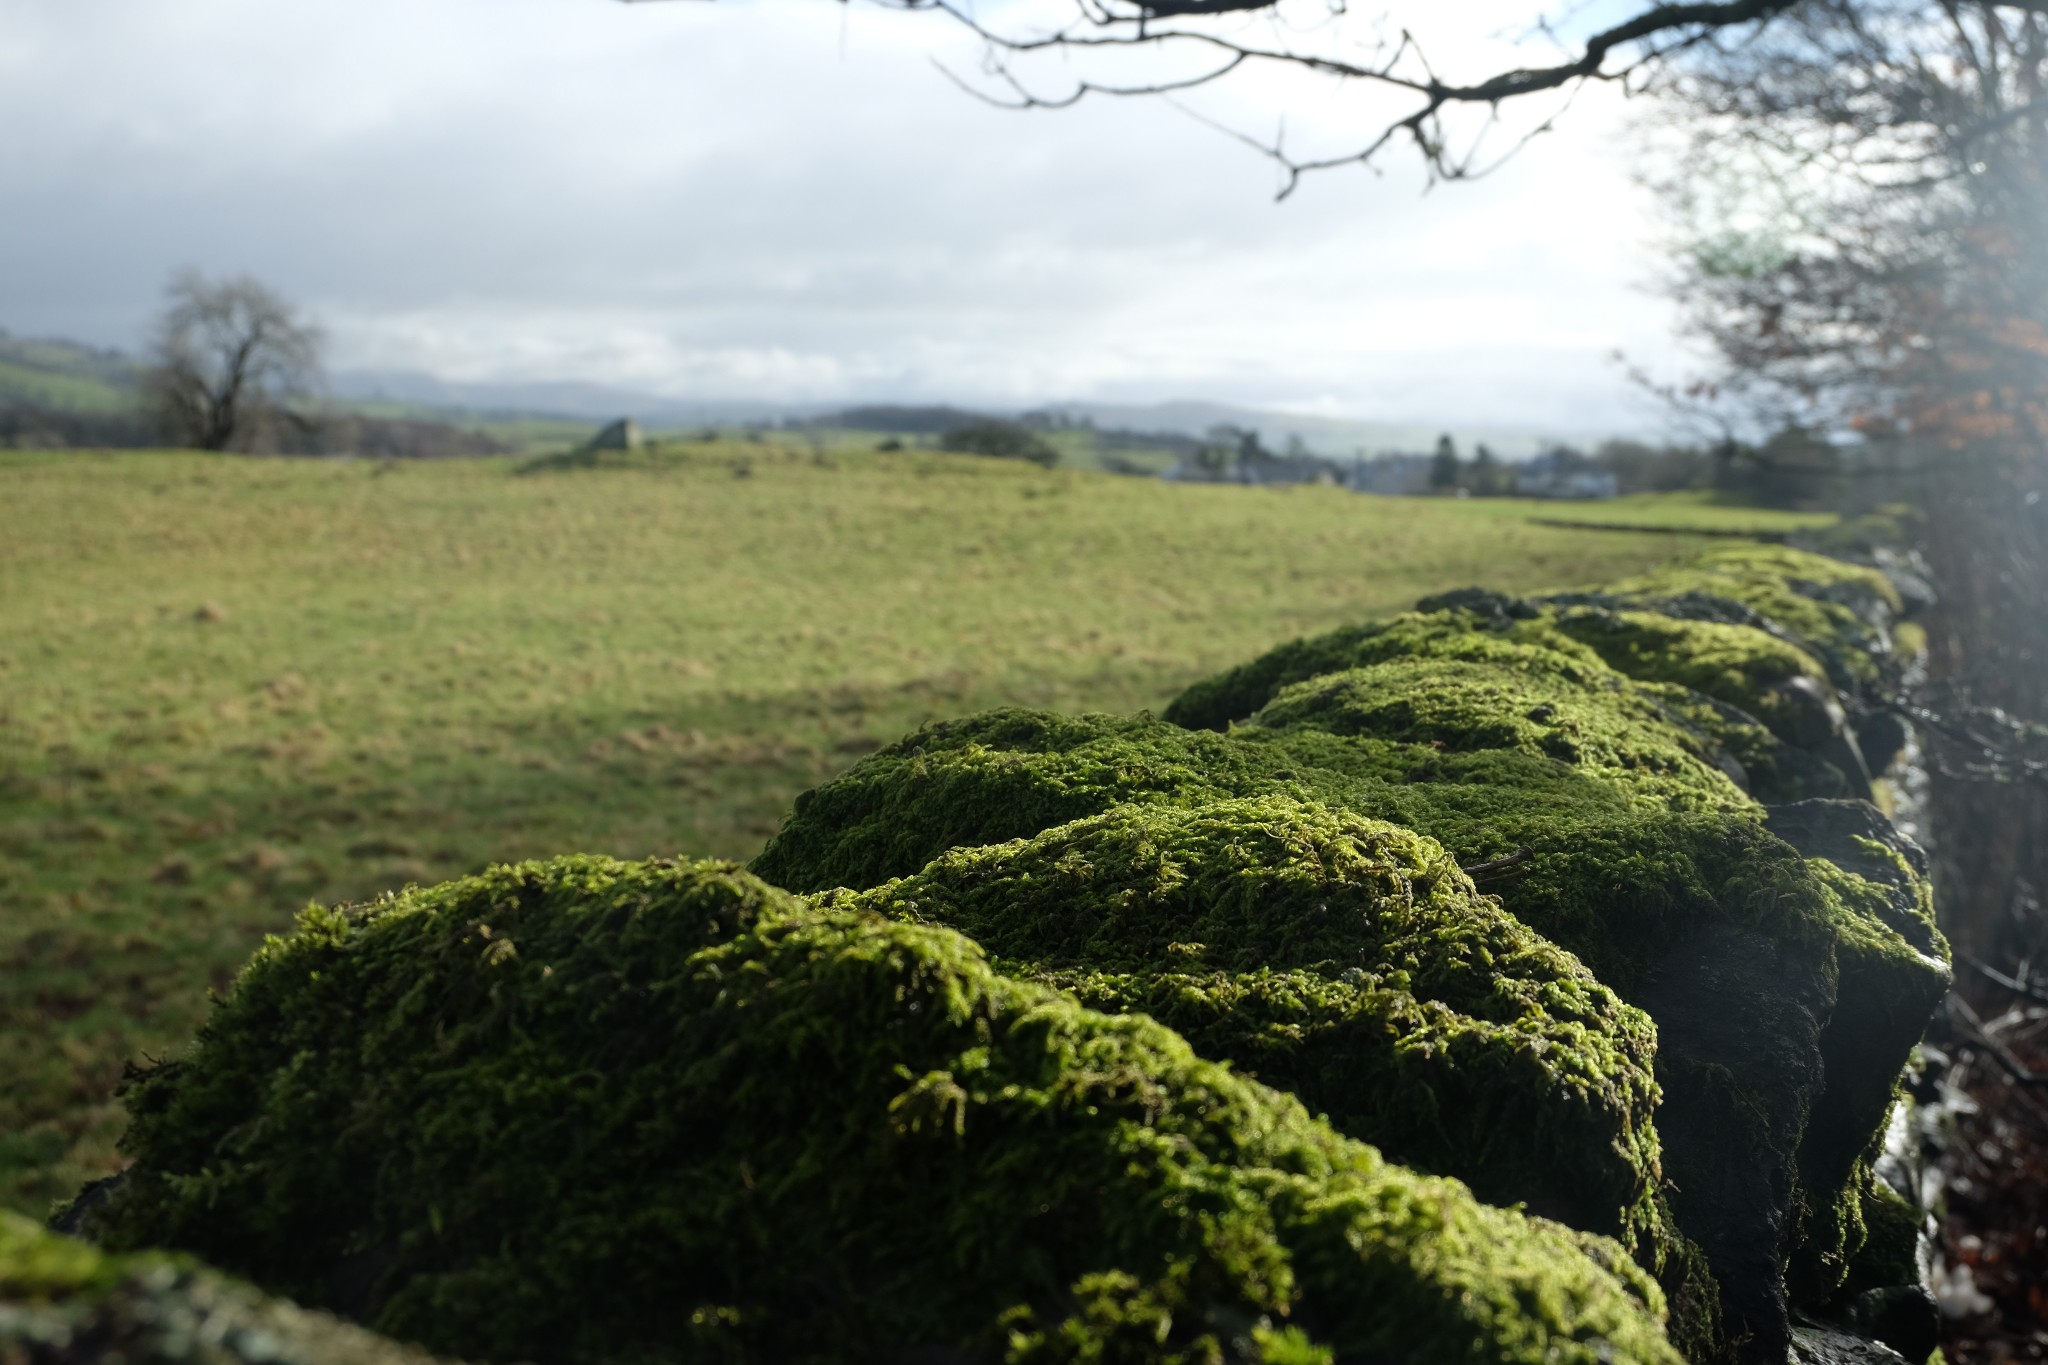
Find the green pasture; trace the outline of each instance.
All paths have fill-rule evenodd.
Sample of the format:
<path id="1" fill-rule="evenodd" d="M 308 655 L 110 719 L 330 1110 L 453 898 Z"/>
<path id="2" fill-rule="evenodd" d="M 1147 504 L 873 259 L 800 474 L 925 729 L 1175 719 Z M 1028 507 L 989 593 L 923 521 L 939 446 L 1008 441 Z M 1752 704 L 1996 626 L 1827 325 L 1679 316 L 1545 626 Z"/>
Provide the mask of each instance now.
<path id="1" fill-rule="evenodd" d="M 99 413 L 119 412 L 135 405 L 133 394 L 96 378 L 54 372 L 11 361 L 5 353 L 0 353 L 0 404 L 20 404 L 69 411 Z"/>
<path id="2" fill-rule="evenodd" d="M 1619 577 L 1699 547 L 1695 536 L 1540 527 L 1552 504 L 1367 498 L 1327 488 L 1194 487 L 930 453 L 850 453 L 724 440 L 538 473 L 507 460 L 385 464 L 150 453 L 0 454 L 0 1204 L 35 1212 L 116 1163 L 114 1090 L 125 1059 L 176 1049 L 254 944 L 309 900 L 344 901 L 510 859 L 573 850 L 751 856 L 798 792 L 924 720 L 1004 703 L 1124 711 L 1161 705 L 1183 684 L 1295 635 L 1398 609 L 1425 593 L 1474 582 L 1528 590 Z M 1611 513 L 1637 523 L 1758 526 L 1767 514 L 1641 499 Z"/>

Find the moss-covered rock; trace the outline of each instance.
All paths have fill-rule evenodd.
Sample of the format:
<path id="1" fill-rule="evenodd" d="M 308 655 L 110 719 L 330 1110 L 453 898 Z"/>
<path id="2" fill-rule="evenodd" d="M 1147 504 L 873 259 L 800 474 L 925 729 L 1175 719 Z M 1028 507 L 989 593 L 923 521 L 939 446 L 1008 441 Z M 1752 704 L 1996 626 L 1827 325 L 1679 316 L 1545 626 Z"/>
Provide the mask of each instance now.
<path id="1" fill-rule="evenodd" d="M 191 1055 L 150 1072 L 130 1090 L 132 1176 L 96 1217 L 108 1242 L 189 1247 L 308 1300 L 342 1305 L 380 1328 L 485 1359 L 538 1361 L 839 1360 L 1656 1362 L 1675 1365 L 1658 1290 L 1613 1243 L 1477 1202 L 1460 1183 L 1410 1173 L 1310 1118 L 1298 1102 L 1197 1057 L 1184 1040 L 1151 1020 L 1092 1013 L 1061 993 L 996 974 L 963 935 L 847 910 L 812 910 L 725 865 L 570 859 L 508 868 L 349 911 L 308 911 L 294 937 L 270 942 L 221 1001 Z"/>
<path id="2" fill-rule="evenodd" d="M 113 1246 L 175 1245 L 396 1333 L 479 1358 L 632 1365 L 643 1360 L 1562 1360 L 1783 1358 L 1790 1310 L 1896 1313 L 1897 1229 L 1869 1174 L 1900 1066 L 1948 976 L 1919 853 L 1870 807 L 1847 799 L 1866 773 L 1848 717 L 1872 724 L 1897 599 L 1879 573 L 1776 547 L 1732 546 L 1642 579 L 1534 603 L 1465 589 L 1390 620 L 1293 643 L 1189 689 L 1162 719 L 1000 711 L 925 728 L 805 796 L 753 868 L 809 902 L 723 865 L 559 859 L 306 918 L 241 977 L 189 1056 L 146 1072 L 131 1089 L 133 1176 L 90 1214 Z"/>
<path id="3" fill-rule="evenodd" d="M 1002 968 L 1052 982 L 1098 1010 L 1146 1013 L 1184 1035 L 1199 1051 L 1297 1095 L 1346 1133 L 1372 1142 L 1395 1161 L 1463 1179 L 1490 1203 L 1519 1203 L 1582 1228 L 1617 1236 L 1659 1265 L 1664 1233 L 1655 1203 L 1661 1176 L 1652 1122 L 1654 1033 L 1646 1017 L 1622 1004 L 1579 963 L 1481 898 L 1442 846 L 1410 830 L 1290 798 L 1269 796 L 1184 807 L 1130 804 L 1016 843 L 952 850 L 913 875 L 845 902 L 962 930 L 993 954 Z"/>
<path id="4" fill-rule="evenodd" d="M 1812 748 L 1827 738 L 1828 718 L 1824 706 L 1815 705 L 1815 689 L 1791 686 L 1798 679 L 1825 681 L 1825 667 L 1796 645 L 1756 627 L 1712 621 L 1683 620 L 1655 612 L 1580 608 L 1558 611 L 1555 618 L 1560 631 L 1590 647 L 1615 670 L 1638 680 L 1678 684 L 1744 710 L 1791 743 Z"/>
<path id="5" fill-rule="evenodd" d="M 1168 706 L 1163 718 L 1185 728 L 1222 730 L 1257 713 L 1287 687 L 1310 679 L 1389 662 L 1425 658 L 1493 665 L 1554 675 L 1565 683 L 1582 687 L 1599 685 L 1614 674 L 1594 650 L 1557 628 L 1549 614 L 1527 602 L 1475 589 L 1425 599 L 1416 610 L 1381 622 L 1346 628 L 1283 645 L 1252 661 L 1190 686 Z"/>
<path id="6" fill-rule="evenodd" d="M 305 1311 L 203 1267 L 189 1258 L 154 1254 L 114 1257 L 80 1241 L 54 1234 L 13 1213 L 0 1210 L 0 1361 L 10 1365 L 433 1365 L 431 1356 L 323 1314 Z"/>
<path id="7" fill-rule="evenodd" d="M 751 866 L 758 875 L 796 889 L 863 888 L 913 873 L 948 850 L 1021 838 L 1134 801 L 1195 809 L 1219 800 L 1281 793 L 1407 827 L 1441 842 L 1463 865 L 1528 852 L 1484 879 L 1481 889 L 1498 896 L 1518 919 L 1572 951 L 1623 994 L 1639 985 L 1673 938 L 1698 918 L 1730 918 L 1774 932 L 1827 935 L 1822 895 L 1794 850 L 1765 832 L 1758 811 L 1671 811 L 1559 759 L 1518 749 L 1450 750 L 1392 740 L 1341 736 L 1316 728 L 1241 727 L 1227 736 L 1188 730 L 1150 717 L 1066 716 L 1009 709 L 929 726 L 799 798 L 794 813 Z"/>
<path id="8" fill-rule="evenodd" d="M 1838 1292 L 1836 1306 L 1838 1317 L 1859 1332 L 1886 1344 L 1914 1365 L 1926 1362 L 1940 1341 L 1941 1314 L 1932 1293 L 1924 1286 L 1921 1252 L 1923 1215 L 1884 1183 L 1872 1177 L 1862 1194 L 1861 1215 L 1867 1234 L 1862 1250 L 1852 1259 L 1849 1277 Z"/>
<path id="9" fill-rule="evenodd" d="M 1249 723 L 1268 730 L 1313 729 L 1341 736 L 1362 736 L 1424 746 L 1449 753 L 1505 750 L 1554 760 L 1622 789 L 1638 802 L 1676 810 L 1740 810 L 1753 803 L 1704 742 L 1645 691 L 1612 677 L 1588 683 L 1549 671 L 1547 651 L 1524 649 L 1514 661 L 1482 662 L 1430 657 L 1409 657 L 1313 678 L 1281 690 Z"/>
<path id="10" fill-rule="evenodd" d="M 1431 657 L 1502 663 L 1519 647 L 1610 669 L 1638 681 L 1679 687 L 1751 717 L 1792 751 L 1722 727 L 1729 717 L 1698 728 L 1744 763 L 1756 795 L 1768 801 L 1866 794 L 1869 774 L 1835 689 L 1865 687 L 1878 679 L 1899 599 L 1882 573 L 1784 547 L 1730 546 L 1678 566 L 1591 592 L 1570 593 L 1532 603 L 1471 589 L 1424 600 L 1413 614 L 1283 645 L 1256 660 L 1191 686 L 1166 709 L 1166 719 L 1191 728 L 1221 729 L 1250 717 L 1292 683 L 1396 658 Z M 1714 718 L 1682 704 L 1675 709 L 1685 723 Z"/>
<path id="11" fill-rule="evenodd" d="M 1785 1339 L 1785 1266 L 1804 1246 L 1795 1285 L 1809 1302 L 1823 1301 L 1858 1237 L 1851 1212 L 1858 1150 L 1881 1122 L 1895 1076 L 1945 979 L 1939 947 L 1920 922 L 1897 907 L 1924 906 L 1925 881 L 1896 849 L 1838 831 L 1816 849 L 1860 851 L 1863 886 L 1846 882 L 1835 864 L 1809 860 L 1764 827 L 1764 812 L 1734 798 L 1720 809 L 1674 810 L 1642 799 L 1636 776 L 1574 765 L 1541 752 L 1541 731 L 1520 731 L 1510 709 L 1501 729 L 1510 746 L 1466 751 L 1303 726 L 1241 725 L 1226 736 L 1144 718 L 1074 717 L 1006 711 L 930 727 L 807 796 L 755 866 L 791 885 L 872 887 L 950 849 L 997 843 L 1131 804 L 1197 812 L 1229 799 L 1281 794 L 1393 823 L 1433 837 L 1464 864 L 1527 853 L 1483 875 L 1481 887 L 1550 941 L 1573 952 L 1622 998 L 1646 1008 L 1659 1023 L 1658 1072 L 1670 1121 L 1659 1121 L 1680 1230 L 1706 1247 L 1725 1288 L 1736 1328 Z M 1065 980 L 1113 1008 L 1177 1009 L 1176 1024 L 1207 1040 L 1185 964 L 1162 955 L 1146 969 L 1159 975 L 1121 981 Z M 1786 833 L 1814 840 L 1816 826 L 1864 819 L 1814 812 L 1869 811 L 1860 802 L 1779 807 Z M 1241 1036 L 1224 1054 L 1250 1059 L 1261 1044 Z M 1532 675 L 1519 670 L 1501 684 L 1504 694 Z M 1918 944 L 1893 927 L 1920 923 Z"/>
<path id="12" fill-rule="evenodd" d="M 1722 547 L 1690 561 L 1606 586 L 1600 596 L 1681 618 L 1719 620 L 1765 626 L 1823 663 L 1838 687 L 1849 688 L 1876 682 L 1884 672 L 1883 658 L 1889 651 L 1889 626 L 1902 607 L 1898 592 L 1879 570 L 1784 546 L 1740 544 Z"/>

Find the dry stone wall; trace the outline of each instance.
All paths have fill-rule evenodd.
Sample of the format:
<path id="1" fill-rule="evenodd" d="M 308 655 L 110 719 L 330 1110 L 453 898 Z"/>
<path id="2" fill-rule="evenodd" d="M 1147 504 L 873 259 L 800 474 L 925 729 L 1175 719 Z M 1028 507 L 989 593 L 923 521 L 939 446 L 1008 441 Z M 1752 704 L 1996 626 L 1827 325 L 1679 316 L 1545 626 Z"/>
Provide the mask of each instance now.
<path id="1" fill-rule="evenodd" d="M 140 1074 L 128 1091 L 130 1173 L 74 1212 L 71 1225 L 116 1251 L 173 1247 L 400 1339 L 476 1360 L 603 1365 L 644 1361 L 1759 1362 L 1886 1346 L 1817 1334 L 1813 1324 L 1872 1326 L 1911 1358 L 1928 1353 L 1912 1212 L 1872 1174 L 1903 1066 L 1949 979 L 1920 854 L 1868 800 L 1899 738 L 1883 702 L 1896 681 L 1899 596 L 1878 572 L 1780 547 L 1732 546 L 1653 576 L 1541 601 L 1467 589 L 1392 619 L 1293 643 L 1191 688 L 1158 718 L 998 711 L 927 727 L 805 796 L 753 866 L 579 858 L 530 863 L 305 919 L 257 955 L 187 1054 Z"/>

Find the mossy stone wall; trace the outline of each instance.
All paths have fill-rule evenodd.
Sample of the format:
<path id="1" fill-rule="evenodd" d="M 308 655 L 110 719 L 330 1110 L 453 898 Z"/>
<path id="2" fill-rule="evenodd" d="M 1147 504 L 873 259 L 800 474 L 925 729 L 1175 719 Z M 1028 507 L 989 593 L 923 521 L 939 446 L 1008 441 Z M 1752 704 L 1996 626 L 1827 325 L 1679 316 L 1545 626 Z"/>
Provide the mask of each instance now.
<path id="1" fill-rule="evenodd" d="M 1148 1018 L 1097 1014 L 1058 992 L 996 974 L 965 936 L 856 911 L 808 908 L 723 864 L 620 864 L 586 858 L 524 865 L 343 914 L 315 913 L 251 965 L 190 1057 L 147 1076 L 135 1090 L 134 1175 L 95 1223 L 109 1246 L 184 1245 L 310 1302 L 335 1304 L 389 1334 L 491 1360 L 854 1359 L 1173 1360 L 1678 1361 L 1663 1332 L 1661 1293 L 1611 1242 L 1481 1203 L 1455 1182 L 1415 1174 L 1332 1132 L 1290 1097 L 1233 1075 Z"/>
<path id="2" fill-rule="evenodd" d="M 82 1223 L 111 1248 L 177 1247 L 403 1338 L 487 1362 L 808 1361 L 1782 1361 L 1793 1311 L 1845 1321 L 1905 1302 L 1902 1222 L 1870 1170 L 1902 1065 L 1948 979 L 1919 855 L 1866 803 L 1899 599 L 1874 572 L 1784 548 L 1734 546 L 1645 578 L 1532 603 L 1468 589 L 1396 618 L 1293 643 L 1187 691 L 1160 719 L 999 711 L 927 727 L 805 796 L 752 867 L 566 857 L 306 917 L 241 975 L 190 1052 L 141 1073 L 129 1089 L 131 1173 Z"/>

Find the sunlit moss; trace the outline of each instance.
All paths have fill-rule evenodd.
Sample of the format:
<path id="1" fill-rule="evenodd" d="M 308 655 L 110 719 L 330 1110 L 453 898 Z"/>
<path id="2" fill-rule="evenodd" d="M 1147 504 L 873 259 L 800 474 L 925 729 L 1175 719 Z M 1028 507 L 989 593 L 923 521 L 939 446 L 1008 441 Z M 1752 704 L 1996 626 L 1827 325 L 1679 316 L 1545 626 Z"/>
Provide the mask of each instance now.
<path id="1" fill-rule="evenodd" d="M 1459 1183 L 1410 1173 L 1312 1119 L 1296 1100 L 1233 1075 L 1151 1020 L 1093 1013 L 1058 992 L 997 975 L 964 935 L 849 911 L 814 911 L 722 864 L 626 864 L 588 857 L 522 865 L 345 912 L 309 911 L 293 938 L 272 941 L 233 986 L 190 1055 L 147 1075 L 132 1092 L 131 1179 L 100 1219 L 112 1243 L 186 1246 L 308 1300 L 341 1303 L 381 1329 L 487 1359 L 846 1361 L 929 1352 L 1024 1361 L 1283 1362 L 1394 1357 L 1448 1361 L 1675 1363 L 1658 1289 L 1613 1243 L 1479 1203 Z"/>
<path id="2" fill-rule="evenodd" d="M 1557 761 L 1619 788 L 1636 801 L 1675 810 L 1743 809 L 1753 805 L 1701 738 L 1686 728 L 1652 696 L 1613 676 L 1582 677 L 1550 670 L 1550 652 L 1524 649 L 1497 663 L 1414 655 L 1313 678 L 1283 689 L 1248 723 L 1266 730 L 1313 729 L 1341 736 L 1366 736 L 1459 754 L 1502 749 Z"/>
<path id="3" fill-rule="evenodd" d="M 952 850 L 922 871 L 843 902 L 962 930 L 1008 969 L 1055 983 L 1097 1009 L 1144 1012 L 1181 1032 L 1199 1050 L 1293 1093 L 1343 1131 L 1370 1141 L 1401 1163 L 1460 1177 L 1493 1203 L 1522 1203 L 1588 1229 L 1622 1237 L 1654 1263 L 1660 1231 L 1654 1201 L 1661 1175 L 1652 1123 L 1654 1033 L 1646 1017 L 1615 999 L 1584 967 L 1482 898 L 1440 845 L 1409 830 L 1281 796 L 1180 807 L 1130 804 L 1017 843 Z"/>
<path id="4" fill-rule="evenodd" d="M 1880 671 L 1878 657 L 1888 650 L 1887 623 L 1902 606 L 1895 587 L 1875 569 L 1784 546 L 1744 544 L 1719 548 L 1684 563 L 1612 583 L 1601 590 L 1605 596 L 1655 609 L 1693 599 L 1710 609 L 1714 599 L 1739 605 L 1787 636 L 1826 666 L 1839 686 L 1876 681 Z"/>

